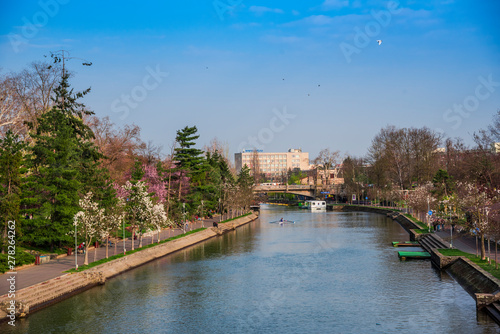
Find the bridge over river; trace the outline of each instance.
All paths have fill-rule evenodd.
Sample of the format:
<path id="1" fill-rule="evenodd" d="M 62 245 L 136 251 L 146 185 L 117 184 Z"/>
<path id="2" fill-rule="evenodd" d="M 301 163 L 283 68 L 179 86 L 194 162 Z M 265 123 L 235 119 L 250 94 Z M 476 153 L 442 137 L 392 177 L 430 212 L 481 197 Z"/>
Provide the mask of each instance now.
<path id="1" fill-rule="evenodd" d="M 333 193 L 334 186 L 328 187 L 324 186 L 304 185 L 259 185 L 254 187 L 254 193 L 266 193 L 270 192 L 277 193 L 287 193 L 304 196 L 311 198 L 318 196 L 322 192 L 326 192 Z"/>

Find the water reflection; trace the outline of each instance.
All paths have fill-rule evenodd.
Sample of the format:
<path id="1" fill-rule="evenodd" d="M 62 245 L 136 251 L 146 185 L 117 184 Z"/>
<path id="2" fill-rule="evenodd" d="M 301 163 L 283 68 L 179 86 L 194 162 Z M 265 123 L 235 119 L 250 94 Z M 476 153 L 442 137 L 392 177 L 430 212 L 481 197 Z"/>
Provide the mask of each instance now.
<path id="1" fill-rule="evenodd" d="M 399 332 L 440 333 L 496 333 L 499 327 L 487 317 L 476 317 L 474 300 L 449 276 L 433 269 L 429 261 L 399 261 L 396 248 L 390 242 L 408 240 L 408 234 L 396 223 L 384 216 L 375 214 L 331 212 L 315 213 L 279 207 L 263 208 L 260 220 L 223 236 L 195 246 L 158 260 L 108 281 L 105 286 L 96 288 L 36 313 L 24 320 L 18 322 L 17 333 L 103 333 L 107 332 L 128 333 L 160 332 L 177 333 L 246 333 L 251 332 L 274 333 L 393 333 Z M 295 220 L 296 224 L 269 224 L 281 218 Z M 1 326 L 0 331 L 7 332 L 6 326 Z"/>

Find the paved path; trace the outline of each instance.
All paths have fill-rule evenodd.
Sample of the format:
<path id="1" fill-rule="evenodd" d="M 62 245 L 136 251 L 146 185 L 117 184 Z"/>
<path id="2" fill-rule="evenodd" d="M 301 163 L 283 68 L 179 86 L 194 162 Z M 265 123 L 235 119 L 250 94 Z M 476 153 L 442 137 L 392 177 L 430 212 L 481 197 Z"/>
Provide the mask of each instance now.
<path id="1" fill-rule="evenodd" d="M 458 249 L 468 253 L 475 254 L 473 255 L 480 254 L 480 240 L 478 237 L 476 249 L 476 237 L 471 235 L 465 234 L 460 234 L 453 231 L 453 246 Z M 434 232 L 438 235 L 443 239 L 450 242 L 450 226 L 445 226 L 445 231 Z M 494 260 L 495 258 L 494 251 L 495 253 L 494 244 L 493 240 L 490 244 L 491 259 Z M 488 244 L 486 239 L 485 242 L 486 257 L 488 257 Z M 500 248 L 499 251 L 500 254 Z M 500 258 L 499 261 L 500 264 Z"/>
<path id="2" fill-rule="evenodd" d="M 448 242 L 452 239 L 452 246 L 467 253 L 476 254 L 476 238 L 472 236 L 456 232 L 456 230 L 453 231 L 453 238 L 451 238 L 451 231 L 450 233 L 451 226 L 445 226 L 445 230 L 436 232 L 435 233 L 444 240 Z"/>
<path id="3" fill-rule="evenodd" d="M 41 265 L 34 266 L 24 269 L 19 270 L 16 275 L 16 291 L 32 285 L 57 277 L 64 275 L 64 271 L 75 268 L 75 254 L 72 255 L 60 258 L 56 260 L 52 260 Z M 202 227 L 212 227 L 214 221 L 220 222 L 221 217 L 219 216 L 212 219 L 207 219 L 193 223 L 189 223 L 189 230 L 196 229 Z M 105 258 L 106 247 L 98 247 L 96 254 L 94 249 L 88 250 L 88 259 L 89 263 L 94 262 L 94 252 L 96 261 Z M 160 240 L 164 240 L 170 237 L 185 233 L 181 228 L 167 229 L 160 232 Z M 11 275 L 6 274 L 0 274 L 0 295 L 6 294 L 9 290 L 9 284 L 7 280 Z M 111 256 L 123 252 L 123 241 L 119 240 L 117 245 L 116 250 L 114 246 L 108 248 L 108 255 Z M 125 247 L 127 251 L 132 250 L 132 241 L 129 237 L 125 242 Z M 84 254 L 77 254 L 77 262 L 80 267 L 84 262 Z M 147 245 L 151 243 L 151 237 L 143 237 L 143 246 Z M 134 240 L 134 247 L 138 249 L 139 243 L 139 239 Z M 153 242 L 157 242 L 157 232 L 153 237 Z M 228 219 L 224 215 L 223 219 Z"/>

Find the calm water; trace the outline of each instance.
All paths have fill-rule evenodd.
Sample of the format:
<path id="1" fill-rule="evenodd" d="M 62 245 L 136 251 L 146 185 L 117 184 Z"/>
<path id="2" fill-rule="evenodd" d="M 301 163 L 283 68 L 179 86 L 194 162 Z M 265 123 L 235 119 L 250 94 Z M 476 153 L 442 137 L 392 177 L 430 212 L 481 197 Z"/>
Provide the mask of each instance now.
<path id="1" fill-rule="evenodd" d="M 450 277 L 435 270 L 428 261 L 399 262 L 396 249 L 390 242 L 408 240 L 408 234 L 396 223 L 382 215 L 363 213 L 313 213 L 279 207 L 265 207 L 261 212 L 260 220 L 221 237 L 161 259 L 108 281 L 104 286 L 98 287 L 38 312 L 23 320 L 17 320 L 16 331 L 20 333 L 248 333 L 397 333 L 405 332 L 428 333 L 498 333 L 500 328 L 484 314 L 476 315 L 474 300 Z M 282 217 L 297 222 L 283 225 L 268 223 Z M 0 332 L 12 332 L 4 323 L 0 328 Z"/>

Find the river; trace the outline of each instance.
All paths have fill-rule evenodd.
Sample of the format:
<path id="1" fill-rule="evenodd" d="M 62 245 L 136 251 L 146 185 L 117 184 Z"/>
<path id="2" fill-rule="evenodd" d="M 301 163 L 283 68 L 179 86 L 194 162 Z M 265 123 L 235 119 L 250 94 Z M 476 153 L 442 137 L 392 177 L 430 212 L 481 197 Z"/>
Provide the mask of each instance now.
<path id="1" fill-rule="evenodd" d="M 498 333 L 500 327 L 484 313 L 476 314 L 474 300 L 449 276 L 433 268 L 428 260 L 400 261 L 391 242 L 408 240 L 408 234 L 395 222 L 383 215 L 351 212 L 312 212 L 278 206 L 263 206 L 260 219 L 233 232 L 163 258 L 109 280 L 104 286 L 97 287 L 35 313 L 24 319 L 17 319 L 15 329 L 5 323 L 0 326 L 1 333 L 281 333 Z M 282 225 L 275 223 L 281 217 L 295 222 Z"/>

